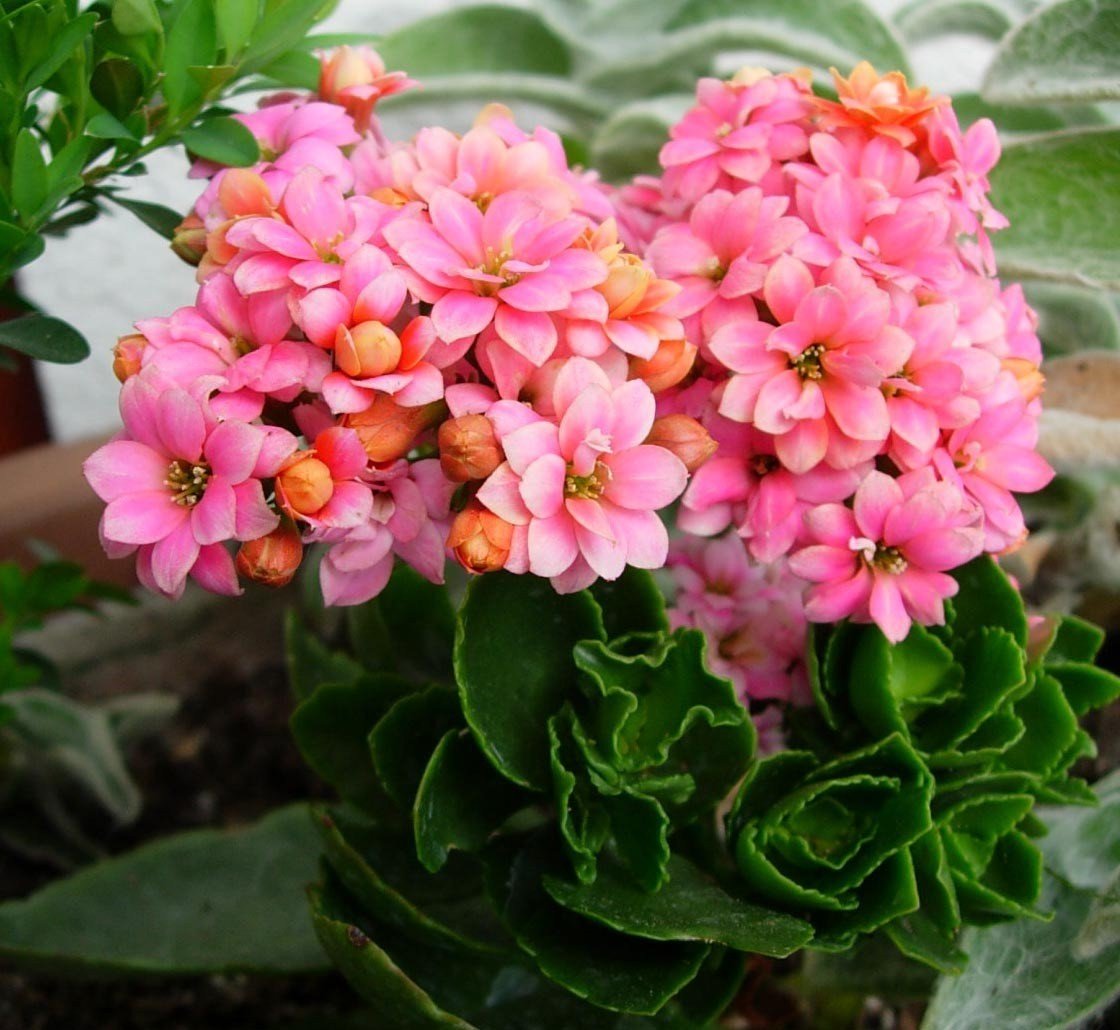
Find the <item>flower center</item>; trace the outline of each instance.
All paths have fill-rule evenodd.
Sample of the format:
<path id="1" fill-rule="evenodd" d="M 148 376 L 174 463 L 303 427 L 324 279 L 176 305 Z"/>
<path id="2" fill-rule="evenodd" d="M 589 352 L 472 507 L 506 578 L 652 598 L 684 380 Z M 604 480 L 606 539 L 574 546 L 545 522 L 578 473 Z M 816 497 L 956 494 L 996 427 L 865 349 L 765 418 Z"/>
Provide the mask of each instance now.
<path id="1" fill-rule="evenodd" d="M 476 195 L 474 199 L 476 205 L 484 215 L 494 199 L 494 194 L 490 192 L 483 192 Z"/>
<path id="2" fill-rule="evenodd" d="M 734 130 L 732 124 L 728 122 L 724 122 L 716 129 L 715 133 L 716 139 L 722 139 L 729 135 Z"/>
<path id="3" fill-rule="evenodd" d="M 826 349 L 823 343 L 814 343 L 809 346 L 796 358 L 791 361 L 791 367 L 796 370 L 802 379 L 819 380 L 823 378 L 824 372 L 821 363 L 821 358 Z"/>
<path id="4" fill-rule="evenodd" d="M 878 543 L 864 537 L 852 537 L 849 542 L 849 548 L 854 551 L 859 552 L 867 566 L 874 569 L 879 569 L 891 575 L 900 575 L 908 569 L 908 561 L 897 548 Z"/>
<path id="5" fill-rule="evenodd" d="M 484 262 L 477 269 L 488 276 L 499 278 L 500 282 L 476 280 L 474 286 L 477 295 L 485 297 L 494 296 L 499 290 L 517 283 L 521 278 L 520 274 L 514 273 L 505 269 L 505 264 L 512 259 L 513 255 L 508 249 L 496 252 L 492 248 L 487 248 Z"/>
<path id="6" fill-rule="evenodd" d="M 164 485 L 171 491 L 173 503 L 190 508 L 197 504 L 205 491 L 212 471 L 206 462 L 192 463 L 179 458 L 170 463 Z"/>
<path id="7" fill-rule="evenodd" d="M 756 454 L 750 460 L 750 467 L 752 472 L 760 477 L 764 476 L 780 467 L 780 463 L 776 456 L 765 454 Z"/>
<path id="8" fill-rule="evenodd" d="M 593 500 L 599 500 L 611 479 L 611 470 L 602 462 L 597 462 L 591 473 L 585 476 L 579 476 L 570 471 L 565 477 L 564 490 L 564 497 L 575 497 Z"/>

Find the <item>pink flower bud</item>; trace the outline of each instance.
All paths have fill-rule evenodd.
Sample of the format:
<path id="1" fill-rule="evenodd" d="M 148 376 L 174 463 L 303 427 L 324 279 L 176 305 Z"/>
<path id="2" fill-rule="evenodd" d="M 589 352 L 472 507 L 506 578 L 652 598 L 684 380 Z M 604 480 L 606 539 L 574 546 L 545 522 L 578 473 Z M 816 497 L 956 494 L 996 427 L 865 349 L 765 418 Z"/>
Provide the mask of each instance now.
<path id="1" fill-rule="evenodd" d="M 329 501 L 335 490 L 330 468 L 319 458 L 305 454 L 293 456 L 287 466 L 280 471 L 276 478 L 277 493 L 284 507 L 294 513 L 301 515 L 314 515 Z"/>
<path id="2" fill-rule="evenodd" d="M 118 380 L 122 383 L 140 371 L 143 351 L 149 345 L 145 337 L 139 334 L 131 334 L 119 338 L 114 350 L 113 371 Z"/>
<path id="3" fill-rule="evenodd" d="M 236 567 L 239 575 L 253 581 L 273 587 L 282 587 L 291 582 L 302 561 L 303 545 L 299 531 L 291 520 L 285 519 L 277 529 L 262 537 L 242 544 L 236 556 Z"/>
<path id="4" fill-rule="evenodd" d="M 492 422 L 482 414 L 469 414 L 444 422 L 440 427 L 438 435 L 441 468 L 449 480 L 459 483 L 487 478 L 504 459 L 504 453 L 497 439 Z"/>
<path id="5" fill-rule="evenodd" d="M 675 455 L 685 466 L 689 473 L 695 472 L 716 450 L 718 445 L 701 423 L 688 415 L 672 414 L 655 420 L 645 443 L 662 447 Z"/>
<path id="6" fill-rule="evenodd" d="M 367 321 L 351 328 L 341 325 L 337 329 L 335 343 L 335 361 L 339 369 L 353 378 L 369 378 L 384 375 L 397 369 L 402 355 L 402 344 L 396 333 L 379 321 Z"/>
<path id="7" fill-rule="evenodd" d="M 649 359 L 630 358 L 629 366 L 631 378 L 639 378 L 646 382 L 652 392 L 659 393 L 681 382 L 692 369 L 697 353 L 697 347 L 683 339 L 661 341 L 656 353 Z"/>
<path id="8" fill-rule="evenodd" d="M 479 574 L 500 570 L 508 558 L 512 540 L 513 526 L 483 507 L 476 501 L 472 501 L 456 517 L 452 524 L 447 543 L 460 565 L 469 573 Z"/>

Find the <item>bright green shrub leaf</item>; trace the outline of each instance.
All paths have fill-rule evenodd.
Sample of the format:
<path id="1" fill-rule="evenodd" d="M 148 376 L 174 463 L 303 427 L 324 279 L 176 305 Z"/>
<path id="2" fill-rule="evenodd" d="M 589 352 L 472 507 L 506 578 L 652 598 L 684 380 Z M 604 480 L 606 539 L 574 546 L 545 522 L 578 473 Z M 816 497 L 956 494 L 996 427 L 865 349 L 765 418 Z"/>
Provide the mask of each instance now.
<path id="1" fill-rule="evenodd" d="M 518 808 L 527 800 L 524 794 L 495 772 L 468 733 L 450 729 L 435 749 L 416 794 L 413 817 L 417 854 L 421 863 L 431 872 L 437 871 L 447 861 L 451 848 L 471 852 L 480 851 L 493 832 Z"/>
<path id="2" fill-rule="evenodd" d="M 463 724 L 457 696 L 452 689 L 436 685 L 400 698 L 376 724 L 370 734 L 369 743 L 373 763 L 384 790 L 403 810 L 410 811 L 432 753 L 446 732 Z"/>
<path id="3" fill-rule="evenodd" d="M 300 702 L 311 696 L 320 685 L 327 683 L 342 684 L 356 682 L 363 674 L 363 668 L 346 654 L 331 650 L 306 626 L 295 610 L 288 610 L 285 626 L 285 641 L 289 681 L 296 699 Z"/>
<path id="4" fill-rule="evenodd" d="M 302 755 L 314 771 L 337 790 L 342 797 L 373 811 L 382 811 L 390 803 L 377 779 L 370 754 L 368 740 L 371 729 L 396 701 L 412 689 L 408 682 L 386 674 L 368 674 L 351 683 L 321 685 L 295 709 L 290 720 L 291 730 Z"/>
<path id="5" fill-rule="evenodd" d="M 233 118 L 225 117 L 217 117 L 206 119 L 183 131 L 181 137 L 188 150 L 195 155 L 225 166 L 238 167 L 247 167 L 260 160 L 260 150 L 257 141 L 248 128 Z"/>
<path id="6" fill-rule="evenodd" d="M 813 928 L 803 920 L 734 898 L 683 857 L 675 856 L 669 862 L 669 880 L 659 891 L 648 893 L 635 886 L 627 874 L 611 864 L 603 865 L 593 885 L 578 885 L 551 876 L 543 880 L 546 891 L 563 907 L 625 934 L 657 941 L 687 940 L 722 944 L 741 951 L 783 958 L 808 943 Z"/>
<path id="7" fill-rule="evenodd" d="M 191 68 L 212 65 L 217 51 L 216 28 L 212 0 L 184 0 L 176 7 L 177 15 L 168 32 L 164 56 L 163 90 L 171 115 L 177 116 L 201 99 L 202 91 L 191 72 Z"/>
<path id="8" fill-rule="evenodd" d="M 498 878 L 504 894 L 503 914 L 522 949 L 532 956 L 543 974 L 579 997 L 609 1010 L 649 1015 L 660 1011 L 677 992 L 696 976 L 709 950 L 706 945 L 681 942 L 658 942 L 622 935 L 558 907 L 542 886 L 542 876 L 564 872 L 558 862 L 559 843 L 548 835 L 538 838 L 514 857 L 508 873 Z"/>
<path id="9" fill-rule="evenodd" d="M 548 582 L 534 577 L 497 573 L 478 578 L 471 584 L 459 618 L 454 662 L 464 716 L 485 754 L 506 777 L 520 785 L 544 790 L 550 782 L 547 721 L 574 691 L 576 674 L 571 652 L 579 640 L 604 638 L 599 608 L 587 593 L 557 595 Z"/>
<path id="10" fill-rule="evenodd" d="M 125 36 L 140 35 L 151 33 L 162 33 L 162 24 L 160 15 L 153 0 L 113 0 L 111 11 L 112 22 L 117 31 Z"/>
<path id="11" fill-rule="evenodd" d="M 290 49 L 298 45 L 307 35 L 314 24 L 329 13 L 334 5 L 330 0 L 263 0 L 263 12 L 255 27 L 250 41 L 239 63 L 240 70 L 245 74 L 259 71 Z"/>
<path id="12" fill-rule="evenodd" d="M 912 0 L 893 15 L 894 26 L 912 43 L 924 42 L 937 35 L 966 34 L 998 41 L 1011 27 L 1012 21 L 1007 11 L 996 3 L 988 3 L 981 0 Z"/>
<path id="13" fill-rule="evenodd" d="M 1120 678 L 1100 667 L 1084 662 L 1071 662 L 1051 663 L 1046 664 L 1047 672 L 1059 682 L 1066 699 L 1077 716 L 1082 716 L 1091 710 L 1108 704 L 1120 696 Z"/>
<path id="14" fill-rule="evenodd" d="M 97 21 L 97 15 L 92 12 L 86 12 L 66 21 L 56 33 L 52 33 L 48 52 L 31 71 L 25 81 L 25 89 L 30 90 L 38 88 L 48 81 L 73 55 L 77 47 L 82 44 L 92 31 Z"/>
<path id="15" fill-rule="evenodd" d="M 1054 133 L 1008 143 L 991 175 L 993 204 L 1009 218 L 1011 227 L 997 234 L 995 241 L 1001 274 L 1010 277 L 1036 278 L 1116 289 L 1120 287 L 1120 256 L 1113 244 L 1120 229 L 1120 213 L 1114 205 L 1101 204 L 1101 198 L 1120 195 L 1120 129 L 1108 128 Z"/>
<path id="16" fill-rule="evenodd" d="M 63 364 L 78 363 L 90 354 L 89 344 L 75 328 L 59 319 L 37 314 L 29 314 L 14 320 L 0 323 L 0 345 L 20 352 L 40 360 Z"/>
<path id="17" fill-rule="evenodd" d="M 20 964 L 99 972 L 173 974 L 260 972 L 283 974 L 324 970 L 328 966 L 312 932 L 303 897 L 304 886 L 314 879 L 318 845 L 304 804 L 280 809 L 252 826 L 236 830 L 198 830 L 171 836 L 86 868 L 66 879 L 51 884 L 25 900 L 0 904 L 0 955 Z"/>
<path id="18" fill-rule="evenodd" d="M 97 64 L 90 79 L 90 90 L 95 99 L 112 115 L 122 120 L 134 111 L 144 93 L 143 77 L 134 62 L 121 58 L 109 58 Z"/>
<path id="19" fill-rule="evenodd" d="M 1005 38 L 988 69 L 983 88 L 984 96 L 996 102 L 1017 103 L 1086 101 L 1120 99 L 1120 71 L 1115 56 L 1120 48 L 1120 2 L 1116 0 L 1062 0 L 1045 7 L 1031 16 Z"/>
<path id="20" fill-rule="evenodd" d="M 1028 627 L 1025 609 L 1021 595 L 1004 572 L 992 558 L 983 556 L 952 572 L 960 587 L 958 594 L 952 600 L 953 621 L 952 632 L 962 640 L 970 631 L 983 626 L 1002 628 L 1009 632 L 1023 649 L 1028 642 Z"/>
<path id="21" fill-rule="evenodd" d="M 442 76 L 476 72 L 511 71 L 567 77 L 573 68 L 569 46 L 535 11 L 507 6 L 479 5 L 461 7 L 414 22 L 385 36 L 378 44 L 378 50 L 390 68 L 405 68 L 414 76 L 435 75 Z"/>
<path id="22" fill-rule="evenodd" d="M 22 128 L 16 138 L 11 170 L 11 199 L 25 222 L 29 222 L 46 198 L 48 186 L 46 165 L 37 137 L 30 128 Z"/>
<path id="23" fill-rule="evenodd" d="M 145 225 L 167 240 L 173 239 L 176 229 L 183 219 L 182 214 L 159 204 L 114 195 L 112 198 L 114 202 L 134 215 Z"/>
<path id="24" fill-rule="evenodd" d="M 215 0 L 214 8 L 219 42 L 227 58 L 231 57 L 239 53 L 251 37 L 260 14 L 262 5 L 260 0 Z"/>
<path id="25" fill-rule="evenodd" d="M 665 599 L 651 573 L 628 565 L 621 576 L 614 581 L 598 580 L 591 588 L 592 595 L 601 608 L 607 639 L 611 640 L 630 633 L 668 631 L 669 625 L 665 610 Z"/>

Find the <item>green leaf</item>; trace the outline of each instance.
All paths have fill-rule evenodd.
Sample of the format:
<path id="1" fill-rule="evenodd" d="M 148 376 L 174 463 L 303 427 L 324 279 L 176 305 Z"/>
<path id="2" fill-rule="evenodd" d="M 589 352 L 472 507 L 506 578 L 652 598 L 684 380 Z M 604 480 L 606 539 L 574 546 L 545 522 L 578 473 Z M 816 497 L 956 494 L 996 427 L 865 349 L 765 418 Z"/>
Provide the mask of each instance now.
<path id="1" fill-rule="evenodd" d="M 132 61 L 121 58 L 110 58 L 97 63 L 90 80 L 90 90 L 94 98 L 116 119 L 125 119 L 134 111 L 144 94 L 144 81 L 140 72 Z"/>
<path id="2" fill-rule="evenodd" d="M 11 173 L 11 194 L 14 205 L 22 216 L 25 223 L 29 223 L 46 198 L 48 189 L 47 168 L 37 137 L 30 128 L 23 128 L 16 138 Z"/>
<path id="3" fill-rule="evenodd" d="M 86 12 L 66 22 L 56 34 L 52 35 L 50 48 L 47 54 L 31 71 L 25 81 L 24 88 L 29 91 L 37 88 L 47 82 L 71 57 L 76 49 L 92 31 L 98 19 L 94 12 Z"/>
<path id="4" fill-rule="evenodd" d="M 1046 662 L 1058 661 L 1093 662 L 1105 640 L 1105 633 L 1100 627 L 1089 621 L 1073 615 L 1063 615 L 1058 618 L 1054 636 L 1045 657 Z"/>
<path id="5" fill-rule="evenodd" d="M 1045 7 L 1020 24 L 1001 44 L 985 77 L 983 92 L 988 99 L 998 102 L 1025 104 L 1050 101 L 1064 102 L 1120 99 L 1120 71 L 1115 56 L 1120 48 L 1120 2 L 1116 0 L 1063 0 Z"/>
<path id="6" fill-rule="evenodd" d="M 1012 223 L 994 239 L 1002 275 L 1035 278 L 1115 289 L 1120 287 L 1120 258 L 1114 244 L 1120 228 L 1120 215 L 1114 206 L 1100 205 L 1100 198 L 1120 194 L 1120 129 L 1108 128 L 1094 130 L 1066 131 L 1014 141 L 1004 148 L 1002 158 L 991 174 L 993 203 Z"/>
<path id="7" fill-rule="evenodd" d="M 939 35 L 966 34 L 998 41 L 1011 27 L 1012 21 L 1007 11 L 997 4 L 974 0 L 912 0 L 894 14 L 893 22 L 909 42 L 921 43 Z"/>
<path id="8" fill-rule="evenodd" d="M 376 724 L 369 736 L 369 744 L 374 767 L 385 791 L 404 811 L 411 811 L 416 795 L 433 751 L 448 730 L 462 727 L 462 717 L 456 693 L 447 687 L 435 685 L 400 698 Z"/>
<path id="9" fill-rule="evenodd" d="M 535 577 L 493 573 L 473 581 L 460 614 L 455 646 L 455 668 L 464 715 L 483 751 L 503 775 L 519 785 L 545 790 L 550 783 L 547 719 L 560 709 L 575 687 L 574 644 L 583 639 L 603 639 L 604 631 L 598 606 L 587 593 L 557 595 L 548 582 Z"/>
<path id="10" fill-rule="evenodd" d="M 1027 298 L 1039 316 L 1039 333 L 1047 357 L 1076 353 L 1083 350 L 1120 350 L 1120 322 L 1112 296 L 1104 291 L 1086 289 L 1069 285 L 1038 282 L 1025 285 Z"/>
<path id="11" fill-rule="evenodd" d="M 586 886 L 547 876 L 543 885 L 554 900 L 567 909 L 627 935 L 658 941 L 695 941 L 722 944 L 739 951 L 784 958 L 809 942 L 813 930 L 806 921 L 734 898 L 684 858 L 674 855 L 669 862 L 669 881 L 653 894 L 642 890 L 616 864 L 602 863 L 595 883 Z"/>
<path id="12" fill-rule="evenodd" d="M 982 626 L 997 627 L 1009 631 L 1021 648 L 1026 648 L 1028 640 L 1028 624 L 1023 601 L 1017 589 L 995 561 L 987 556 L 982 556 L 952 572 L 960 587 L 959 592 L 952 600 L 954 632 L 963 639 L 971 631 Z"/>
<path id="13" fill-rule="evenodd" d="M 131 130 L 113 115 L 106 111 L 96 115 L 87 122 L 84 128 L 86 135 L 100 139 L 122 139 L 139 142 Z"/>
<path id="14" fill-rule="evenodd" d="M 217 49 L 216 29 L 213 6 L 210 0 L 185 0 L 176 7 L 177 15 L 168 33 L 164 57 L 163 91 L 168 103 L 169 111 L 173 117 L 183 113 L 201 100 L 203 91 L 191 72 L 191 68 L 213 65 Z"/>
<path id="15" fill-rule="evenodd" d="M 695 102 L 692 94 L 683 93 L 638 101 L 621 107 L 615 111 L 598 126 L 591 141 L 592 165 L 609 181 L 624 181 L 637 174 L 657 174 L 659 170 L 658 156 L 668 137 L 668 128 Z"/>
<path id="16" fill-rule="evenodd" d="M 431 872 L 437 872 L 446 862 L 452 848 L 474 853 L 481 850 L 493 832 L 519 807 L 527 800 L 523 794 L 495 772 L 479 751 L 473 739 L 464 732 L 451 729 L 443 738 L 432 755 L 416 795 L 413 817 L 417 854 L 421 863 Z"/>
<path id="17" fill-rule="evenodd" d="M 369 734 L 376 723 L 394 703 L 412 689 L 407 681 L 385 674 L 368 674 L 352 683 L 322 685 L 296 708 L 290 719 L 290 726 L 298 746 L 307 763 L 344 798 L 373 811 L 381 811 L 389 804 L 375 774 L 368 743 Z"/>
<path id="18" fill-rule="evenodd" d="M 542 886 L 542 876 L 562 874 L 558 864 L 559 842 L 547 834 L 534 840 L 514 858 L 506 876 L 499 879 L 504 896 L 503 913 L 522 949 L 532 956 L 543 974 L 579 997 L 609 1010 L 654 1015 L 697 974 L 708 952 L 708 946 L 689 942 L 657 942 L 623 935 L 582 918 L 556 905 Z"/>
<path id="19" fill-rule="evenodd" d="M 333 0 L 264 0 L 263 14 L 255 28 L 248 46 L 242 56 L 239 67 L 242 74 L 257 72 L 303 40 L 316 22 L 327 15 L 335 5 Z"/>
<path id="20" fill-rule="evenodd" d="M 0 323 L 0 345 L 10 348 L 40 360 L 63 364 L 78 363 L 90 354 L 89 344 L 75 328 L 62 320 L 38 314 L 29 314 L 14 320 Z"/>
<path id="21" fill-rule="evenodd" d="M 572 57 L 567 43 L 533 10 L 498 5 L 463 6 L 414 22 L 384 37 L 377 48 L 389 68 L 405 68 L 412 75 L 451 75 L 474 72 L 522 72 L 566 78 L 572 72 Z"/>
<path id="22" fill-rule="evenodd" d="M 261 11 L 261 0 L 215 0 L 215 16 L 218 33 L 218 39 L 227 59 L 239 53 L 252 36 Z"/>
<path id="23" fill-rule="evenodd" d="M 252 165 L 260 159 L 260 149 L 256 139 L 247 127 L 231 117 L 217 117 L 206 119 L 183 131 L 181 137 L 184 144 L 191 153 L 225 166 L 244 167 Z"/>
<path id="24" fill-rule="evenodd" d="M 1087 809 L 1066 807 L 1038 809 L 1049 831 L 1042 843 L 1048 868 L 1077 887 L 1097 889 L 1105 884 L 1120 864 L 1120 773 L 1115 771 L 1095 786 L 1095 794 L 1100 800 L 1099 806 Z"/>
<path id="25" fill-rule="evenodd" d="M 169 240 L 173 238 L 178 225 L 182 222 L 183 216 L 178 212 L 159 204 L 127 198 L 114 194 L 111 198 L 116 204 L 132 213 L 145 225 L 162 237 Z"/>
<path id="26" fill-rule="evenodd" d="M 1120 696 L 1120 678 L 1106 670 L 1086 662 L 1047 663 L 1047 672 L 1060 683 L 1067 701 L 1077 716 L 1082 716 L 1091 710 L 1105 706 Z"/>
<path id="27" fill-rule="evenodd" d="M 620 577 L 613 581 L 597 580 L 590 592 L 601 608 L 607 638 L 611 640 L 631 633 L 669 631 L 669 625 L 665 610 L 665 599 L 651 573 L 628 565 Z"/>
<path id="28" fill-rule="evenodd" d="M 26 900 L 0 904 L 0 955 L 20 964 L 99 972 L 177 974 L 260 972 L 283 974 L 324 970 L 327 966 L 308 921 L 302 889 L 314 878 L 318 844 L 304 804 L 278 810 L 250 827 L 231 831 L 199 830 L 168 837 L 85 869 L 64 880 L 54 882 Z"/>
<path id="29" fill-rule="evenodd" d="M 346 654 L 331 650 L 306 626 L 296 611 L 288 610 L 285 627 L 285 640 L 289 680 L 296 699 L 301 701 L 310 696 L 321 685 L 326 683 L 341 684 L 355 682 L 363 676 L 363 668 Z"/>
<path id="30" fill-rule="evenodd" d="M 162 20 L 153 0 L 113 0 L 111 12 L 112 23 L 119 33 L 124 36 L 141 35 L 152 33 L 162 33 Z"/>

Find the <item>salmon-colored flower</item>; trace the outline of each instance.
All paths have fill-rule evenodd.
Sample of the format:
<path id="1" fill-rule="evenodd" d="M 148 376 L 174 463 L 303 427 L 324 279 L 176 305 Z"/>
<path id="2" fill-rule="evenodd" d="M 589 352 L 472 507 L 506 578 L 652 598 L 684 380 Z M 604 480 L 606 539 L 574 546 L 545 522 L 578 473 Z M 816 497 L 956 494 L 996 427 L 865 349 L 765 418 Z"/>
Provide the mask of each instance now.
<path id="1" fill-rule="evenodd" d="M 948 97 L 930 94 L 926 87 L 912 88 L 908 86 L 905 75 L 897 70 L 880 76 L 869 62 L 861 61 L 846 79 L 834 67 L 831 71 L 838 98 L 836 102 L 820 97 L 813 98 L 819 126 L 826 129 L 859 128 L 873 134 L 888 136 L 909 147 L 924 136 L 926 122 L 931 112 L 948 103 Z"/>

